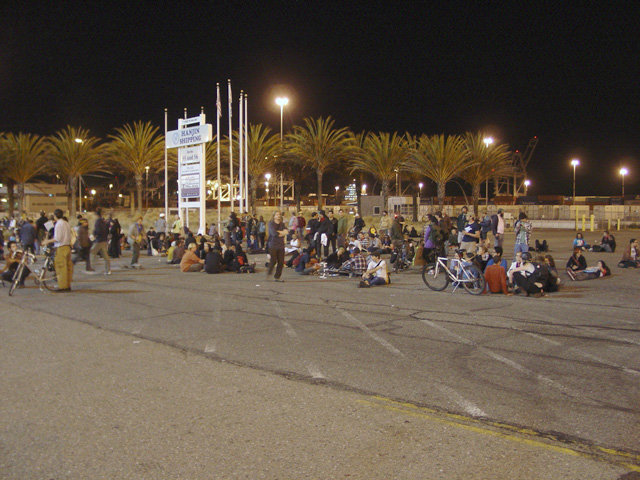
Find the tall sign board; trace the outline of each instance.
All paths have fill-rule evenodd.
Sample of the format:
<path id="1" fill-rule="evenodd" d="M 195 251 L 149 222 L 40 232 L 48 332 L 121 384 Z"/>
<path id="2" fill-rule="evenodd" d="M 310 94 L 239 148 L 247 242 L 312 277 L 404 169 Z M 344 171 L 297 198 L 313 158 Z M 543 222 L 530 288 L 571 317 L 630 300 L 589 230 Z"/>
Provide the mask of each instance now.
<path id="1" fill-rule="evenodd" d="M 180 215 L 188 227 L 188 215 L 183 215 L 182 210 L 193 208 L 199 208 L 199 223 L 198 234 L 204 234 L 206 223 L 206 177 L 205 144 L 212 140 L 212 124 L 206 124 L 205 114 L 185 119 L 178 119 L 178 130 L 167 132 L 166 140 L 167 148 L 178 148 L 178 206 L 180 210 Z"/>

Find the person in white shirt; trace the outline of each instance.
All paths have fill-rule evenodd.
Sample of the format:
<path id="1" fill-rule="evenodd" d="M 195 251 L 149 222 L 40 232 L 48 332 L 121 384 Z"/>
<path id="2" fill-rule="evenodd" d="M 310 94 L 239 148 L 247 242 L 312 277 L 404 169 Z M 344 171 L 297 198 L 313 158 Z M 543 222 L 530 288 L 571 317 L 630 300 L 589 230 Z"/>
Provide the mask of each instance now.
<path id="1" fill-rule="evenodd" d="M 56 253 L 54 261 L 54 267 L 56 272 L 58 284 L 58 288 L 57 292 L 67 292 L 71 291 L 71 284 L 73 273 L 73 264 L 71 258 L 71 242 L 72 238 L 71 231 L 71 227 L 64 217 L 62 210 L 56 208 L 54 215 L 56 222 L 54 228 L 54 235 L 52 239 L 46 240 L 42 244 L 48 244 L 53 242 L 56 249 Z"/>
<path id="2" fill-rule="evenodd" d="M 385 285 L 389 283 L 388 274 L 386 264 L 386 262 L 380 258 L 381 252 L 377 250 L 371 253 L 371 259 L 368 265 L 367 270 L 363 275 L 358 288 L 367 288 L 375 286 Z"/>

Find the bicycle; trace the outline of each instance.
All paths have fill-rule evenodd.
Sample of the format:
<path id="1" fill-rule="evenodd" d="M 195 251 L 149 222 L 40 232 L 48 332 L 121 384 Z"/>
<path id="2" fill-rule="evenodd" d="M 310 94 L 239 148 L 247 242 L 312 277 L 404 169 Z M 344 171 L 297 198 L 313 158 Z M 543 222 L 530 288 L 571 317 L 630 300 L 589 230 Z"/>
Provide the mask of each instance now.
<path id="1" fill-rule="evenodd" d="M 477 295 L 481 294 L 485 290 L 486 280 L 481 270 L 475 265 L 467 262 L 461 258 L 450 259 L 446 257 L 437 256 L 436 262 L 424 266 L 422 273 L 422 277 L 424 282 L 429 289 L 436 291 L 442 291 L 448 286 L 449 282 L 453 282 L 454 286 L 453 293 L 461 284 L 470 294 Z M 452 262 L 451 269 L 446 265 L 449 260 Z M 459 256 L 463 257 L 463 251 L 459 251 Z"/>
<path id="2" fill-rule="evenodd" d="M 55 251 L 52 247 L 43 247 L 43 252 L 45 256 L 44 264 L 41 270 L 36 272 L 37 274 L 35 281 L 41 291 L 44 291 L 43 286 L 48 290 L 52 291 L 56 290 L 57 282 L 57 278 L 54 265 Z"/>
<path id="3" fill-rule="evenodd" d="M 12 278 L 11 283 L 9 290 L 9 296 L 13 296 L 13 293 L 20 284 L 24 284 L 24 281 L 30 272 L 31 270 L 28 265 L 33 264 L 36 260 L 36 256 L 26 251 L 22 252 L 22 257 L 17 268 L 16 269 Z M 25 276 L 24 272 L 25 267 L 28 271 Z"/>

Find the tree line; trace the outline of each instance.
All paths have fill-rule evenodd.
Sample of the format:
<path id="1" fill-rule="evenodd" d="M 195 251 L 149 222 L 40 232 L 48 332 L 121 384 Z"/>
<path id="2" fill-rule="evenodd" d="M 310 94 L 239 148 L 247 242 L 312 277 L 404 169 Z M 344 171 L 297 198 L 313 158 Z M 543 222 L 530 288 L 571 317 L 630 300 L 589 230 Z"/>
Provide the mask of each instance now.
<path id="1" fill-rule="evenodd" d="M 322 207 L 323 177 L 329 170 L 351 175 L 358 173 L 371 177 L 380 183 L 380 192 L 386 206 L 392 183 L 398 174 L 408 176 L 415 183 L 426 178 L 436 183 L 439 208 L 443 208 L 446 184 L 458 178 L 471 185 L 474 208 L 477 214 L 481 186 L 485 181 L 512 175 L 511 152 L 506 144 L 488 144 L 484 132 L 449 135 L 444 134 L 415 136 L 408 133 L 365 132 L 355 133 L 345 127 L 337 128 L 332 117 L 305 118 L 302 125 L 295 125 L 283 140 L 268 127 L 261 124 L 249 126 L 246 137 L 246 146 L 248 154 L 249 205 L 254 206 L 260 180 L 267 171 L 294 180 L 296 198 L 299 203 L 302 187 L 312 174 L 316 175 L 318 208 Z M 69 126 L 49 137 L 26 133 L 0 133 L 0 177 L 7 185 L 11 215 L 13 206 L 13 189 L 17 184 L 18 206 L 21 213 L 24 209 L 24 185 L 35 178 L 47 175 L 56 175 L 65 183 L 69 214 L 75 216 L 78 182 L 81 176 L 93 173 L 125 174 L 135 186 L 138 211 L 142 211 L 143 180 L 145 173 L 159 174 L 164 168 L 164 134 L 149 122 L 138 121 L 118 128 L 104 140 L 91 136 L 88 130 Z M 230 137 L 221 137 L 222 183 L 229 182 L 229 148 L 233 148 L 234 163 L 238 164 L 239 136 L 235 130 Z M 208 179 L 214 179 L 217 174 L 217 148 L 207 148 L 205 161 Z M 177 169 L 176 150 L 169 150 L 169 169 L 174 175 Z M 210 145 L 215 145 L 216 137 Z"/>

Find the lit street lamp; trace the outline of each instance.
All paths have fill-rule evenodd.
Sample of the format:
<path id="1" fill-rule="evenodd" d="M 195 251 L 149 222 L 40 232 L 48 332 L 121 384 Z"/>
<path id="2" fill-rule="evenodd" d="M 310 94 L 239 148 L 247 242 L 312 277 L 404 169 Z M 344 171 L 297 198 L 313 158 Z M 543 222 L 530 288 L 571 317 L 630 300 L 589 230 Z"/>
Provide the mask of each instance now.
<path id="1" fill-rule="evenodd" d="M 288 97 L 276 97 L 276 104 L 280 106 L 281 118 L 281 126 L 280 130 L 281 144 L 282 148 L 283 136 L 283 110 L 285 105 L 288 105 L 289 101 Z M 280 178 L 280 188 L 281 192 L 280 205 L 281 211 L 283 207 L 284 188 L 283 181 L 283 175 L 281 171 Z"/>
<path id="2" fill-rule="evenodd" d="M 580 163 L 579 159 L 573 159 L 571 160 L 571 164 L 573 167 L 573 199 L 572 203 L 575 211 L 575 221 L 576 231 L 578 228 L 578 218 L 577 211 L 575 206 L 576 194 L 576 168 Z"/>
<path id="3" fill-rule="evenodd" d="M 419 188 L 419 194 L 418 196 L 420 199 L 421 195 L 421 191 L 424 185 L 422 182 L 418 184 Z"/>
<path id="4" fill-rule="evenodd" d="M 624 197 L 624 181 L 625 177 L 628 173 L 628 172 L 627 168 L 623 167 L 624 168 L 621 168 L 619 172 L 622 178 L 622 197 Z"/>
<path id="5" fill-rule="evenodd" d="M 149 199 L 148 184 L 149 166 L 145 166 L 146 174 L 145 189 L 146 209 L 148 209 L 149 205 Z"/>
<path id="6" fill-rule="evenodd" d="M 266 194 L 267 206 L 269 206 L 269 181 L 271 177 L 271 175 L 270 173 L 265 174 L 266 183 L 265 181 Z"/>
<path id="7" fill-rule="evenodd" d="M 527 196 L 528 188 L 529 187 L 531 183 L 530 180 L 526 180 L 524 181 L 525 193 L 525 197 Z"/>
<path id="8" fill-rule="evenodd" d="M 338 196 L 339 186 L 335 186 L 335 204 L 338 205 L 339 205 L 338 200 Z"/>
<path id="9" fill-rule="evenodd" d="M 489 180 L 487 177 L 485 184 L 485 185 L 486 194 L 485 203 L 488 208 L 489 196 Z M 483 139 L 483 141 L 487 149 L 488 149 L 491 144 L 493 144 L 494 140 L 492 137 L 487 137 Z"/>

